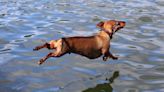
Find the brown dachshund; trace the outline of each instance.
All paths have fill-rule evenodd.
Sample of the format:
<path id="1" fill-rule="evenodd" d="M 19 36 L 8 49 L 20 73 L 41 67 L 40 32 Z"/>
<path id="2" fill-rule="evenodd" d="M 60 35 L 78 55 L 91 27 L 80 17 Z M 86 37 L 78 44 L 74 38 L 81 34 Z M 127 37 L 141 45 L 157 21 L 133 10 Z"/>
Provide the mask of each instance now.
<path id="1" fill-rule="evenodd" d="M 41 64 L 49 58 L 52 57 L 60 57 L 67 53 L 75 53 L 86 57 L 90 59 L 94 59 L 99 57 L 103 55 L 103 59 L 105 62 L 108 58 L 117 59 L 119 58 L 114 56 L 113 56 L 109 50 L 110 46 L 110 41 L 112 38 L 113 34 L 119 30 L 120 29 L 124 27 L 126 23 L 124 21 L 108 20 L 110 21 L 106 21 L 98 23 L 97 26 L 98 27 L 102 30 L 95 35 L 86 37 L 79 36 L 73 37 L 64 37 L 60 39 L 56 40 L 52 40 L 48 43 L 46 43 L 40 46 L 35 47 L 33 50 L 36 51 L 43 48 L 54 49 L 55 49 L 55 51 L 50 53 L 45 57 L 41 59 L 38 63 L 39 64 Z"/>

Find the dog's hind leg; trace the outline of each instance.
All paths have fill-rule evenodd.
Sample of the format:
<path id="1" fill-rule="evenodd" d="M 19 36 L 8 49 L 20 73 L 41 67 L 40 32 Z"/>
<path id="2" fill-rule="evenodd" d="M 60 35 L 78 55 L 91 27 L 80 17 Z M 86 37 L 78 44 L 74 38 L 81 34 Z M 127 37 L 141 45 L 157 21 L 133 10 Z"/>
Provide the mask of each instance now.
<path id="1" fill-rule="evenodd" d="M 62 40 L 59 40 L 58 44 L 57 42 L 57 47 L 54 52 L 50 52 L 48 55 L 41 59 L 38 63 L 40 65 L 45 62 L 48 58 L 53 57 L 59 57 L 65 54 L 65 52 L 62 52 L 62 46 L 63 48 L 62 44 Z"/>
<path id="2" fill-rule="evenodd" d="M 54 53 L 48 53 L 50 54 L 46 55 L 47 56 L 41 59 L 40 60 L 38 63 L 40 65 L 43 63 L 49 58 L 55 55 L 52 54 Z"/>
<path id="3" fill-rule="evenodd" d="M 45 58 L 39 59 L 41 60 L 37 63 L 40 65 L 44 63 L 48 58 L 53 57 L 59 57 L 63 55 L 62 53 L 55 52 L 53 53 L 51 52 L 44 57 Z"/>
<path id="4" fill-rule="evenodd" d="M 37 46 L 32 50 L 37 51 L 43 48 L 47 48 L 50 49 L 50 44 L 49 43 L 45 43 L 45 44 L 38 46 Z"/>

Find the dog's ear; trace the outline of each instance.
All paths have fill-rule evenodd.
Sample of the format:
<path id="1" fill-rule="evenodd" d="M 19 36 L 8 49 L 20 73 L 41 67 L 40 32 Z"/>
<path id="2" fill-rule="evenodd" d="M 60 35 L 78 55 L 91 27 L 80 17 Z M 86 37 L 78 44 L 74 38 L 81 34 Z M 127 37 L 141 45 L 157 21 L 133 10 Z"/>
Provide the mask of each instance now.
<path id="1" fill-rule="evenodd" d="M 96 26 L 99 28 L 102 28 L 104 24 L 104 22 L 103 21 L 99 22 Z"/>

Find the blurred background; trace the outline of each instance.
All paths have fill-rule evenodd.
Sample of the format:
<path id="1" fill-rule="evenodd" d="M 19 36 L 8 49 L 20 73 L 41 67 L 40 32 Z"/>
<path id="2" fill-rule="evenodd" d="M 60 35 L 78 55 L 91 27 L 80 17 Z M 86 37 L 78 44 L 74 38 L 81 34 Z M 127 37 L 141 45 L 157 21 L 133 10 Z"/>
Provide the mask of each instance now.
<path id="1" fill-rule="evenodd" d="M 93 88 L 97 85 L 102 85 L 109 82 L 110 92 L 164 92 L 164 20 L 164 0 L 0 0 L 0 71 L 0 92 L 78 92 L 87 91 L 88 88 Z M 126 21 L 126 27 L 115 34 L 111 42 L 111 52 L 115 55 L 119 56 L 119 60 L 109 60 L 106 62 L 102 62 L 102 57 L 94 60 L 90 60 L 84 57 L 74 54 L 66 55 L 60 58 L 49 58 L 44 64 L 40 66 L 37 63 L 39 59 L 46 55 L 51 51 L 45 49 L 35 52 L 31 50 L 36 46 L 42 44 L 47 41 L 65 36 L 67 37 L 80 35 L 85 36 L 92 35 L 98 32 L 99 30 L 95 25 L 99 22 L 105 20 L 109 20 L 112 19 Z M 115 73 L 116 72 L 120 74 L 115 78 L 112 77 Z M 115 80 L 113 81 L 104 80 L 111 78 Z"/>

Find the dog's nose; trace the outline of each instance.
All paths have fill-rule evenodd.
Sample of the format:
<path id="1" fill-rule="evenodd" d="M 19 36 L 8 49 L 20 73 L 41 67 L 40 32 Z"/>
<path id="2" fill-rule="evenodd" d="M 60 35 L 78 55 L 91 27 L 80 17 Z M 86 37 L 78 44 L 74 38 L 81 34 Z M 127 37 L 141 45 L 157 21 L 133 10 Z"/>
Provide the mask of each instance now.
<path id="1" fill-rule="evenodd" d="M 121 27 L 124 27 L 126 24 L 126 22 L 122 21 L 120 23 Z"/>

